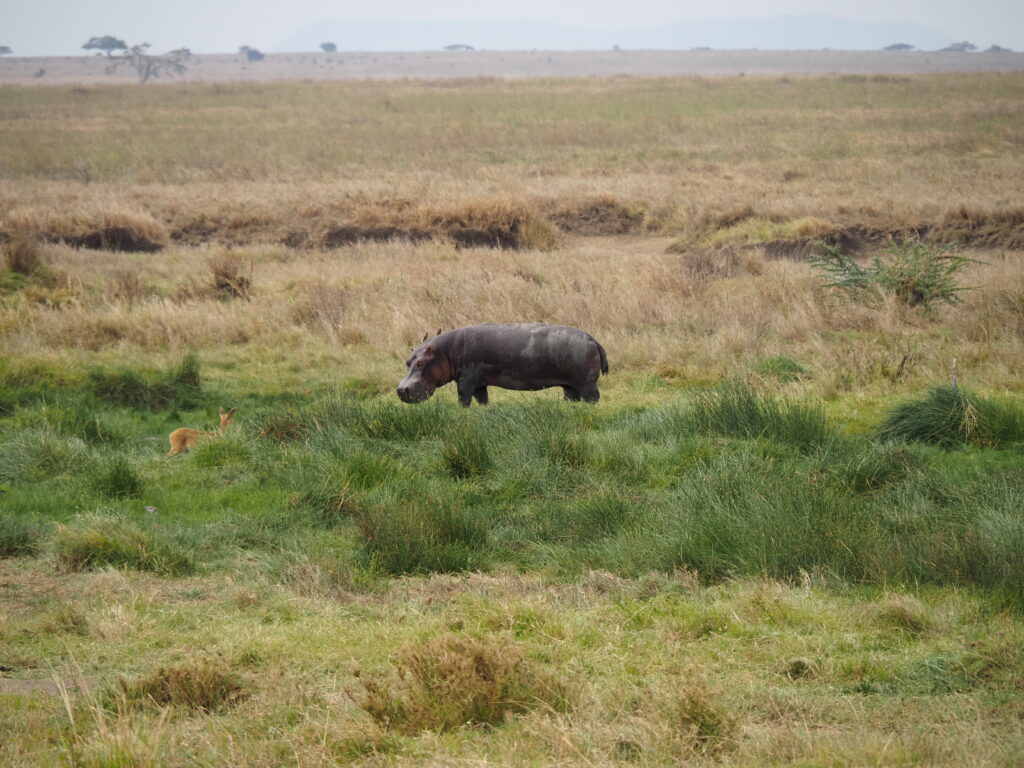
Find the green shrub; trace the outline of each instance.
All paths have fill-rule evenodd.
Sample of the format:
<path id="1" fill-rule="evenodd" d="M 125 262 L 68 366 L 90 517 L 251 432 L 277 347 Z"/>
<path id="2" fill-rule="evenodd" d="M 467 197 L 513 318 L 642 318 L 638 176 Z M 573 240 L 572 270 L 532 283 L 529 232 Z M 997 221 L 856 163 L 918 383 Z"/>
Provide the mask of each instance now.
<path id="1" fill-rule="evenodd" d="M 380 505 L 368 506 L 361 510 L 357 523 L 373 565 L 384 572 L 397 575 L 433 572 L 456 572 L 481 568 L 485 563 L 485 550 L 488 538 L 486 529 L 475 516 L 451 501 L 434 497 L 426 497 L 392 507 Z"/>
<path id="2" fill-rule="evenodd" d="M 424 730 L 449 731 L 468 725 L 502 725 L 509 715 L 539 708 L 565 712 L 571 705 L 571 689 L 551 671 L 528 659 L 522 649 L 507 639 L 478 640 L 471 637 L 446 634 L 406 646 L 398 652 L 393 675 L 361 674 L 362 693 L 351 697 L 382 727 L 414 736 Z"/>
<path id="3" fill-rule="evenodd" d="M 892 295 L 905 305 L 929 308 L 939 302 L 954 304 L 961 300 L 960 293 L 968 288 L 958 284 L 958 272 L 974 260 L 954 254 L 950 245 L 934 249 L 917 240 L 893 241 L 887 252 L 889 256 L 887 262 L 876 256 L 868 267 L 862 267 L 836 247 L 819 240 L 817 244 L 822 251 L 812 258 L 812 264 L 824 273 L 827 279 L 826 286 L 838 288 L 852 300 L 861 301 L 876 299 L 884 294 Z"/>
<path id="4" fill-rule="evenodd" d="M 107 566 L 148 571 L 169 575 L 177 575 L 191 572 L 194 566 L 190 557 L 168 542 L 157 539 L 134 524 L 120 517 L 93 513 L 79 516 L 67 525 L 58 524 L 52 543 L 54 554 L 58 563 L 71 571 L 86 570 Z"/>
<path id="5" fill-rule="evenodd" d="M 126 459 L 121 456 L 117 456 L 103 464 L 95 467 L 88 486 L 92 492 L 105 497 L 114 499 L 137 498 L 142 495 L 142 481 Z"/>
<path id="6" fill-rule="evenodd" d="M 949 449 L 965 445 L 1001 448 L 1024 442 L 1024 410 L 1013 404 L 984 398 L 955 387 L 945 385 L 931 388 L 923 397 L 896 405 L 885 417 L 877 432 L 877 437 L 882 440 L 901 440 L 923 442 Z"/>

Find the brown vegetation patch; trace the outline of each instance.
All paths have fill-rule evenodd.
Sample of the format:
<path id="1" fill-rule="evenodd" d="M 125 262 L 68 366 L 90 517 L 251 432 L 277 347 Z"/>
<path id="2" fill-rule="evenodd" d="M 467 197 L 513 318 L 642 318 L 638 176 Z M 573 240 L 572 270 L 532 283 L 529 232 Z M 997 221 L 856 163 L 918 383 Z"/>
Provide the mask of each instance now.
<path id="1" fill-rule="evenodd" d="M 346 225 L 331 228 L 319 238 L 319 246 L 326 249 L 338 248 L 363 242 L 386 242 L 394 240 L 403 240 L 415 243 L 431 239 L 433 235 L 424 229 L 414 228 L 405 228 L 397 226 L 369 226 Z"/>
<path id="2" fill-rule="evenodd" d="M 624 204 L 611 195 L 602 195 L 573 202 L 557 203 L 551 214 L 550 218 L 561 231 L 574 234 L 592 236 L 626 234 L 638 231 L 644 223 L 645 211 L 641 206 Z"/>
<path id="3" fill-rule="evenodd" d="M 39 270 L 43 264 L 39 242 L 34 238 L 23 235 L 17 235 L 8 239 L 3 245 L 3 260 L 6 267 L 13 272 L 26 276 L 31 275 Z"/>
<path id="4" fill-rule="evenodd" d="M 939 242 L 993 248 L 1004 248 L 1014 250 L 1024 249 L 1024 207 L 988 210 L 962 204 L 955 208 L 946 211 L 930 233 L 932 238 Z"/>
<path id="5" fill-rule="evenodd" d="M 252 282 L 252 261 L 247 263 L 241 254 L 229 250 L 211 257 L 208 262 L 211 274 L 213 291 L 219 297 L 249 299 Z"/>
<path id="6" fill-rule="evenodd" d="M 83 210 L 60 213 L 44 212 L 34 209 L 18 209 L 7 216 L 2 228 L 16 240 L 20 237 L 28 236 L 52 242 L 64 243 L 73 247 L 101 250 L 136 252 L 154 252 L 163 248 L 169 239 L 166 227 L 147 213 L 131 209 L 116 209 Z"/>
<path id="7" fill-rule="evenodd" d="M 550 250 L 557 244 L 557 232 L 550 222 L 538 215 L 532 207 L 520 200 L 497 198 L 476 200 L 425 213 L 426 220 L 460 247 L 488 247 L 504 249 L 525 249 Z"/>
<path id="8" fill-rule="evenodd" d="M 393 675 L 360 675 L 363 691 L 349 695 L 382 727 L 413 735 L 425 730 L 446 731 L 465 725 L 500 725 L 509 716 L 541 706 L 562 712 L 569 707 L 568 686 L 538 663 L 528 660 L 521 648 L 506 639 L 482 640 L 450 634 L 446 634 L 404 647 L 398 654 Z"/>
<path id="9" fill-rule="evenodd" d="M 213 711 L 235 704 L 246 696 L 244 680 L 220 658 L 208 658 L 160 668 L 132 680 L 119 679 L 115 688 L 106 695 L 107 703 L 113 706 L 121 705 L 130 708 L 157 708 L 173 706 L 203 711 Z"/>

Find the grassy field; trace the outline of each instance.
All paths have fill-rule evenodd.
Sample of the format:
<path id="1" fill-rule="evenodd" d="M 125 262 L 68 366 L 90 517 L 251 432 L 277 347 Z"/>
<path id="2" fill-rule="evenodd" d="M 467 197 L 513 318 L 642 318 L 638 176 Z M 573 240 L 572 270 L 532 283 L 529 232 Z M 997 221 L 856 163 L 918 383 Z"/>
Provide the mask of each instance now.
<path id="1" fill-rule="evenodd" d="M 16 766 L 363 765 L 1019 765 L 1024 759 L 1024 214 L 1019 197 L 1024 75 L 989 74 L 900 77 L 431 81 L 0 89 L 0 564 L 0 764 Z M 607 349 L 611 368 L 597 406 L 563 403 L 555 393 L 492 392 L 492 406 L 460 409 L 451 386 L 416 407 L 393 395 L 408 350 L 428 332 L 490 320 L 560 322 L 589 330 Z M 949 303 L 929 291 L 925 272 L 885 272 L 903 239 L 962 254 Z M 841 287 L 810 260 L 822 239 L 859 260 L 847 274 L 888 276 L 874 287 Z M 214 428 L 218 407 L 238 407 L 235 424 L 182 456 L 165 457 L 175 427 Z M 955 357 L 960 388 L 948 385 Z"/>

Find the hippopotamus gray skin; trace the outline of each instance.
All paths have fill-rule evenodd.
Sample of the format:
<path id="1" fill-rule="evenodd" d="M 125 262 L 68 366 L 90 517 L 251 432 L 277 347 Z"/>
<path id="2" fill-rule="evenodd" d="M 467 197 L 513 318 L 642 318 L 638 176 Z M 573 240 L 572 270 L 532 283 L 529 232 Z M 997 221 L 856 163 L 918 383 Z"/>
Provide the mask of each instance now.
<path id="1" fill-rule="evenodd" d="M 482 406 L 488 403 L 488 386 L 530 391 L 562 386 L 566 400 L 596 403 L 600 396 L 596 383 L 601 373 L 608 373 L 607 355 L 600 344 L 587 333 L 571 327 L 538 323 L 526 324 L 500 324 L 488 323 L 448 331 L 423 342 L 415 349 L 407 360 L 408 372 L 396 387 L 399 398 L 406 403 L 418 403 L 430 398 L 436 389 L 452 381 L 456 382 L 461 406 L 469 407 L 474 397 Z"/>

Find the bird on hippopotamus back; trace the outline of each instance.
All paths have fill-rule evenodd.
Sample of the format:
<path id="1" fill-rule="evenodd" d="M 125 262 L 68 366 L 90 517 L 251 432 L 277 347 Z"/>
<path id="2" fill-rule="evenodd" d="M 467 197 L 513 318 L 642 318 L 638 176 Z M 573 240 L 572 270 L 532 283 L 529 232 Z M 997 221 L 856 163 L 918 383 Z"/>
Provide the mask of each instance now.
<path id="1" fill-rule="evenodd" d="M 397 386 L 398 397 L 406 403 L 418 403 L 430 398 L 436 389 L 452 381 L 456 382 L 461 406 L 468 407 L 474 397 L 482 406 L 488 403 L 487 386 L 530 391 L 561 386 L 566 400 L 596 403 L 600 396 L 597 386 L 598 376 L 609 371 L 604 348 L 589 334 L 571 327 L 538 323 L 524 324 L 500 324 L 488 323 L 448 331 L 423 342 L 412 353 L 406 362 L 409 371 Z"/>

